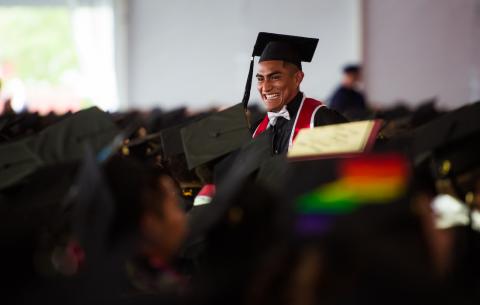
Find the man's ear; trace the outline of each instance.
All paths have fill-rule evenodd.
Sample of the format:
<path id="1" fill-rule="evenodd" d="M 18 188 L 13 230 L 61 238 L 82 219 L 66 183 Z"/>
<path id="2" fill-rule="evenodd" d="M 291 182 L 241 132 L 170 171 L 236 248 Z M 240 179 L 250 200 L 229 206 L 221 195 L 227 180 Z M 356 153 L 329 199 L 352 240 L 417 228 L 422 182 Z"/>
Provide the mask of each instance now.
<path id="1" fill-rule="evenodd" d="M 297 88 L 298 87 L 299 87 L 302 81 L 303 81 L 304 75 L 303 71 L 299 70 L 295 73 L 295 75 L 294 76 Z"/>

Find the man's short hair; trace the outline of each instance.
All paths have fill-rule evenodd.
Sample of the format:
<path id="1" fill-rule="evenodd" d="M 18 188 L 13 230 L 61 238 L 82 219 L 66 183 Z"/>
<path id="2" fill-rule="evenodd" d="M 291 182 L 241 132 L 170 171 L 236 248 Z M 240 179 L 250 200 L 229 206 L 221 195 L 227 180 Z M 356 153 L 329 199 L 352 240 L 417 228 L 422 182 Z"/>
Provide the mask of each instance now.
<path id="1" fill-rule="evenodd" d="M 355 73 L 359 73 L 361 70 L 361 66 L 357 64 L 350 64 L 345 66 L 344 65 L 343 72 L 346 74 Z"/>

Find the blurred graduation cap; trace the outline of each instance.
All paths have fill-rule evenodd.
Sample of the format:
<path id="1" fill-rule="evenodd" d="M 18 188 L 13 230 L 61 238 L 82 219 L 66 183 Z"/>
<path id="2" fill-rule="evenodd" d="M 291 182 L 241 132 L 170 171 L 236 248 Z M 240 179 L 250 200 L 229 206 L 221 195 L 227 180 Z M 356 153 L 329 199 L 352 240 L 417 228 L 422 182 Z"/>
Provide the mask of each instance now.
<path id="1" fill-rule="evenodd" d="M 25 144 L 24 142 L 15 142 L 0 146 L 0 190 L 13 185 L 34 172 L 38 168 L 43 164 L 42 160 L 35 155 Z"/>
<path id="2" fill-rule="evenodd" d="M 186 124 L 182 124 L 171 127 L 162 130 L 160 134 L 162 148 L 164 157 L 169 157 L 180 154 L 184 153 L 183 145 L 180 130 L 187 125 Z"/>
<path id="3" fill-rule="evenodd" d="M 272 147 L 272 137 L 271 133 L 263 133 L 257 137 L 251 139 L 240 148 L 217 162 L 214 167 L 214 180 L 216 184 L 225 180 L 230 170 L 237 164 L 243 164 L 243 173 L 248 176 L 259 170 L 263 162 L 269 159 L 273 156 Z"/>
<path id="4" fill-rule="evenodd" d="M 205 118 L 210 114 L 206 113 L 200 113 L 186 118 L 181 122 L 169 127 L 165 128 L 160 131 L 160 136 L 163 155 L 166 158 L 182 154 L 184 153 L 184 151 L 181 133 L 181 129 L 192 123 L 204 118 Z"/>
<path id="5" fill-rule="evenodd" d="M 211 114 L 209 116 L 187 125 L 180 130 L 181 133 L 183 146 L 186 157 L 188 168 L 192 169 L 200 165 L 205 164 L 239 148 L 245 143 L 251 139 L 251 135 L 243 106 L 238 104 L 229 108 L 219 112 Z"/>
<path id="6" fill-rule="evenodd" d="M 249 141 L 240 148 L 215 163 L 214 168 L 214 182 L 221 187 L 224 182 L 228 183 L 227 177 L 230 171 L 237 166 L 242 166 L 242 175 L 249 177 L 254 181 L 271 191 L 278 191 L 282 186 L 286 175 L 288 164 L 287 159 L 285 155 L 277 155 L 273 154 L 272 145 L 272 133 L 265 132 Z"/>
<path id="7" fill-rule="evenodd" d="M 271 60 L 282 60 L 294 64 L 301 70 L 302 70 L 301 62 L 311 62 L 319 40 L 316 38 L 309 38 L 305 37 L 279 34 L 263 32 L 259 32 L 257 39 L 253 49 L 243 100 L 242 102 L 245 108 L 247 107 L 249 98 L 253 74 L 254 56 L 260 56 L 259 62 Z"/>
<path id="8" fill-rule="evenodd" d="M 418 103 L 419 106 L 414 110 L 409 119 L 409 124 L 412 128 L 416 128 L 440 116 L 441 112 L 436 109 L 437 97 L 432 97 L 427 99 L 423 100 Z"/>
<path id="9" fill-rule="evenodd" d="M 182 134 L 181 134 L 180 130 L 192 122 L 186 122 L 167 128 L 163 129 L 160 133 L 161 145 L 162 143 L 163 156 L 167 158 L 172 156 L 179 155 L 184 153 L 182 138 Z"/>
<path id="10" fill-rule="evenodd" d="M 94 153 L 98 153 L 103 148 L 112 142 L 115 137 L 119 134 L 119 130 L 112 120 L 111 116 L 96 107 L 93 107 L 88 109 L 80 111 L 57 123 L 48 127 L 35 136 L 26 141 L 26 145 L 46 164 L 81 159 L 84 155 L 84 150 L 86 145 L 90 146 Z"/>
<path id="11" fill-rule="evenodd" d="M 413 142 L 412 148 L 415 165 L 419 167 L 428 162 L 433 178 L 439 182 L 453 182 L 452 186 L 462 201 L 467 190 L 461 190 L 453 178 L 457 178 L 464 173 L 478 171 L 480 163 L 480 143 L 478 139 L 480 136 L 480 101 L 475 103 L 464 106 L 454 111 L 445 114 L 414 130 L 412 142 Z M 473 182 L 473 179 L 467 179 Z"/>
<path id="12" fill-rule="evenodd" d="M 0 146 L 1 161 L 0 176 L 0 189 L 11 186 L 20 181 L 32 173 L 41 166 L 51 165 L 59 163 L 83 159 L 85 146 L 90 146 L 94 153 L 97 154 L 114 141 L 119 131 L 108 114 L 95 107 L 75 113 L 71 115 L 59 122 L 46 128 L 38 134 L 17 142 Z"/>

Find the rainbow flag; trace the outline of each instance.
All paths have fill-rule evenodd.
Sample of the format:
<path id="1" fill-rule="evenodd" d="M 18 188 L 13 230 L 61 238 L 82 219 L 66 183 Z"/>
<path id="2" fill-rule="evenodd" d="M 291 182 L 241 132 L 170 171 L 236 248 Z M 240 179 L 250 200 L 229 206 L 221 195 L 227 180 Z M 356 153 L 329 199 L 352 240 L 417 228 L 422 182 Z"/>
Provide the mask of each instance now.
<path id="1" fill-rule="evenodd" d="M 343 159 L 338 162 L 338 177 L 336 181 L 321 186 L 297 198 L 296 202 L 297 220 L 297 230 L 301 233 L 317 233 L 325 231 L 338 216 L 350 213 L 362 206 L 388 203 L 402 196 L 405 192 L 408 184 L 409 166 L 405 158 L 396 154 L 380 155 L 376 154 L 349 159 Z"/>

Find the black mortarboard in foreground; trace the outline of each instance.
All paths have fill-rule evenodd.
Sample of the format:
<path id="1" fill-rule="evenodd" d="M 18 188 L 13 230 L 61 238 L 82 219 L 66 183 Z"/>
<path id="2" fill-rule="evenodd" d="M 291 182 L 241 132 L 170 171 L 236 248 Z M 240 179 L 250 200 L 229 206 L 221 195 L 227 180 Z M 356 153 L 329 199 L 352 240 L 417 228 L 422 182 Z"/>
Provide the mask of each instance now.
<path id="1" fill-rule="evenodd" d="M 162 148 L 164 157 L 168 157 L 173 156 L 180 154 L 184 152 L 180 130 L 187 124 L 181 124 L 171 127 L 162 130 L 160 134 Z"/>
<path id="2" fill-rule="evenodd" d="M 219 182 L 224 181 L 227 176 L 229 171 L 237 164 L 241 164 L 243 168 L 243 173 L 248 176 L 259 170 L 259 169 L 263 162 L 269 159 L 273 156 L 272 145 L 272 134 L 265 132 L 254 138 L 249 141 L 238 150 L 219 160 L 214 167 L 214 178 L 216 185 Z"/>
<path id="3" fill-rule="evenodd" d="M 245 113 L 241 103 L 220 112 L 214 113 L 181 129 L 183 145 L 189 170 L 218 158 L 241 147 L 246 142 L 251 139 L 251 135 Z"/>
<path id="4" fill-rule="evenodd" d="M 26 144 L 30 150 L 34 153 L 46 164 L 50 164 L 82 159 L 84 155 L 84 150 L 86 145 L 90 146 L 94 153 L 97 153 L 112 141 L 119 132 L 119 130 L 108 113 L 102 111 L 96 107 L 92 107 L 78 112 L 70 116 L 66 119 L 48 127 L 35 136 L 26 140 Z"/>
<path id="5" fill-rule="evenodd" d="M 243 100 L 243 104 L 245 108 L 247 107 L 249 98 L 253 73 L 253 62 L 255 56 L 260 56 L 259 62 L 270 60 L 282 60 L 296 65 L 300 70 L 302 69 L 301 62 L 310 62 L 312 59 L 319 40 L 316 38 L 310 38 L 298 36 L 286 35 L 272 33 L 260 32 L 258 35 L 253 51 Z"/>
<path id="6" fill-rule="evenodd" d="M 43 164 L 42 160 L 37 156 L 26 146 L 24 142 L 16 142 L 14 143 L 10 143 L 0 146 L 0 190 L 15 184 L 33 172 Z"/>
<path id="7" fill-rule="evenodd" d="M 83 110 L 71 115 L 64 119 L 46 128 L 37 134 L 16 142 L 0 145 L 0 189 L 11 186 L 20 181 L 28 175 L 32 173 L 41 166 L 78 160 L 83 158 L 85 146 L 90 146 L 94 153 L 98 153 L 114 140 L 119 131 L 108 114 L 95 107 L 89 109 Z"/>
<path id="8" fill-rule="evenodd" d="M 160 133 L 161 144 L 163 152 L 163 157 L 167 158 L 178 155 L 183 154 L 184 152 L 181 134 L 181 129 L 192 123 L 197 121 L 208 116 L 208 113 L 201 113 L 190 117 L 186 118 L 180 123 L 174 125 L 161 130 Z"/>
<path id="9" fill-rule="evenodd" d="M 279 191 L 283 184 L 285 178 L 288 164 L 286 155 L 274 155 L 272 149 L 272 133 L 265 132 L 248 142 L 239 149 L 218 161 L 214 166 L 214 178 L 215 184 L 221 186 L 221 184 L 227 182 L 227 178 L 231 169 L 238 166 L 242 167 L 242 174 L 246 177 L 250 177 L 256 183 L 269 190 L 274 192 Z"/>

